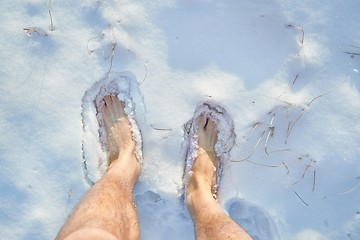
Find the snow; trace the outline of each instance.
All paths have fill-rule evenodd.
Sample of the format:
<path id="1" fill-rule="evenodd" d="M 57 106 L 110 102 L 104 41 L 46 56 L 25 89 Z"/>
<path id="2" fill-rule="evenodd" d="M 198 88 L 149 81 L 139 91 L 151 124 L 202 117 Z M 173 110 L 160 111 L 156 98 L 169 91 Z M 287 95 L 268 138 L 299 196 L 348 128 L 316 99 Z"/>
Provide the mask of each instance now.
<path id="1" fill-rule="evenodd" d="M 183 126 L 194 114 L 196 106 L 203 101 L 212 100 L 222 104 L 233 119 L 237 136 L 235 145 L 230 154 L 230 162 L 224 170 L 219 192 L 219 202 L 230 215 L 250 232 L 255 239 L 360 239 L 360 167 L 358 163 L 360 154 L 360 78 L 359 71 L 360 57 L 359 2 L 355 0 L 329 1 L 252 0 L 146 1 L 88 1 L 29 0 L 25 2 L 4 0 L 0 12 L 2 20 L 0 40 L 0 107 L 0 195 L 0 230 L 3 239 L 50 239 L 54 237 L 75 205 L 90 186 L 85 176 L 82 147 L 84 137 L 82 117 L 85 93 L 97 82 L 116 72 L 131 72 L 138 83 L 140 96 L 135 102 L 139 125 L 143 138 L 143 171 L 135 192 L 141 227 L 141 239 L 194 239 L 192 222 L 179 195 L 182 184 L 184 161 L 181 152 L 184 137 Z M 94 158 L 103 155 L 101 148 L 94 148 Z"/>

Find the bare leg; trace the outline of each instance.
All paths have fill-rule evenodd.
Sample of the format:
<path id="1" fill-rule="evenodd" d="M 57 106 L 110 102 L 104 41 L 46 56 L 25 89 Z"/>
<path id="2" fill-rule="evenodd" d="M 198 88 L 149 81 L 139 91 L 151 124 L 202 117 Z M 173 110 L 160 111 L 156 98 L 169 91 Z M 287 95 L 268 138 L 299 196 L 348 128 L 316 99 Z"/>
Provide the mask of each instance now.
<path id="1" fill-rule="evenodd" d="M 216 175 L 214 170 L 216 165 L 216 155 L 214 150 L 214 146 L 217 140 L 217 125 L 211 120 L 206 120 L 202 117 L 200 117 L 198 130 L 199 140 L 199 152 L 192 169 L 192 174 L 187 189 L 186 203 L 194 224 L 196 237 L 197 240 L 218 240 L 228 239 L 245 240 L 251 240 L 252 238 L 235 222 L 228 216 L 213 197 L 213 190 L 216 179 Z"/>
<path id="2" fill-rule="evenodd" d="M 56 239 L 59 240 L 64 239 L 68 240 L 83 239 L 106 239 L 110 240 L 121 239 L 139 239 L 139 226 L 138 219 L 133 198 L 133 188 L 137 181 L 141 170 L 141 167 L 135 156 L 135 144 L 132 138 L 131 130 L 131 126 L 123 110 L 123 106 L 116 96 L 106 96 L 104 100 L 106 104 L 102 111 L 103 117 L 108 138 L 108 144 L 110 156 L 108 169 L 106 173 L 86 194 L 75 209 L 59 233 Z"/>

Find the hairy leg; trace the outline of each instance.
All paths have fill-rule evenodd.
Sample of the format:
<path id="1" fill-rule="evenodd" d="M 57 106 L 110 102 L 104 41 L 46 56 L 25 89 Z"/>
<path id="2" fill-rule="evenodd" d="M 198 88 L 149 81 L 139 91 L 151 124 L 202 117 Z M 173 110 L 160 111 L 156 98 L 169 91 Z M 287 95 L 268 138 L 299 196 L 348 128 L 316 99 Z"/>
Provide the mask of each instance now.
<path id="1" fill-rule="evenodd" d="M 187 189 L 186 202 L 193 221 L 197 240 L 220 240 L 225 239 L 248 240 L 252 239 L 241 227 L 228 216 L 213 197 L 214 191 L 214 185 L 216 181 L 216 170 L 215 166 L 217 161 L 214 147 L 217 140 L 217 132 L 218 134 L 216 123 L 209 119 L 205 119 L 200 115 L 199 120 L 198 134 L 199 138 L 199 150 L 192 169 L 192 174 Z"/>
<path id="2" fill-rule="evenodd" d="M 109 166 L 105 175 L 88 191 L 74 210 L 61 230 L 58 234 L 56 240 L 67 239 L 65 240 L 88 239 L 107 239 L 111 240 L 116 239 L 139 239 L 139 226 L 138 219 L 133 197 L 133 188 L 137 181 L 141 171 L 141 167 L 135 156 L 135 144 L 132 138 L 131 126 L 123 110 L 123 106 L 116 96 L 106 96 L 104 99 L 105 103 L 103 109 L 98 109 L 102 114 L 107 135 L 109 152 Z"/>

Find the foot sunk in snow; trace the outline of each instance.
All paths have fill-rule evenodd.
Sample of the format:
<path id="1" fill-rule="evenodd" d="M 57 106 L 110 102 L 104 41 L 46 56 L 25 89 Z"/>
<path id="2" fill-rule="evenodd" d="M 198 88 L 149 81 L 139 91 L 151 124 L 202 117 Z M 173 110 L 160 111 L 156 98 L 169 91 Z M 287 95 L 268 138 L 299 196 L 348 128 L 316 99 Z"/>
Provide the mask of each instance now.
<path id="1" fill-rule="evenodd" d="M 184 133 L 185 131 L 183 150 L 184 152 L 185 162 L 183 180 L 183 195 L 185 196 L 188 183 L 191 176 L 191 171 L 195 160 L 199 153 L 199 145 L 209 152 L 214 151 L 213 158 L 216 158 L 216 179 L 212 191 L 215 196 L 217 195 L 224 166 L 229 158 L 229 153 L 235 142 L 235 138 L 234 125 L 233 121 L 224 108 L 213 102 L 204 102 L 197 107 L 193 116 L 185 125 Z M 201 130 L 207 128 L 209 123 L 213 125 L 210 130 L 209 134 Z M 203 139 L 205 137 L 209 137 L 214 138 L 199 142 L 199 137 L 200 133 Z M 215 130 L 217 130 L 217 135 L 210 132 Z M 208 134 L 208 136 L 203 136 L 204 134 Z M 198 127 L 200 123 L 202 126 Z M 215 140 L 215 145 L 212 147 L 214 143 Z"/>
<path id="2" fill-rule="evenodd" d="M 142 98 L 139 89 L 138 83 L 135 78 L 131 73 L 125 72 L 126 73 L 112 74 L 107 77 L 97 82 L 86 92 L 83 98 L 82 111 L 83 133 L 83 142 L 82 146 L 83 154 L 85 178 L 91 186 L 104 174 L 109 164 L 109 159 L 113 158 L 115 153 L 109 140 L 110 138 L 106 133 L 106 127 L 111 119 L 104 118 L 103 113 L 103 108 L 106 103 L 105 99 L 119 100 L 116 106 L 122 108 L 117 111 L 122 117 L 126 116 L 131 125 L 132 137 L 136 145 L 136 156 L 140 163 L 143 163 L 142 148 L 142 141 L 140 131 L 136 120 L 139 116 L 135 110 L 135 101 L 137 109 L 142 105 Z"/>

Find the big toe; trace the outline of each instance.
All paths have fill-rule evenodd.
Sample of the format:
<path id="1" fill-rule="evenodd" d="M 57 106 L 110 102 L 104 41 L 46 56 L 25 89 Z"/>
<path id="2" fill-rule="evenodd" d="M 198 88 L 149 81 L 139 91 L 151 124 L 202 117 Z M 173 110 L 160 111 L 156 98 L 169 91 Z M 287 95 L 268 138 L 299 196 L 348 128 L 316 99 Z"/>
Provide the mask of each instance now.
<path id="1" fill-rule="evenodd" d="M 218 133 L 217 129 L 217 125 L 215 121 L 208 116 L 205 117 L 201 115 L 199 118 L 198 127 L 199 146 L 203 148 L 207 151 L 213 149 L 215 144 L 217 140 L 217 133 Z"/>

